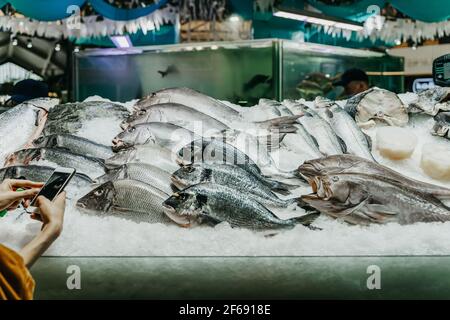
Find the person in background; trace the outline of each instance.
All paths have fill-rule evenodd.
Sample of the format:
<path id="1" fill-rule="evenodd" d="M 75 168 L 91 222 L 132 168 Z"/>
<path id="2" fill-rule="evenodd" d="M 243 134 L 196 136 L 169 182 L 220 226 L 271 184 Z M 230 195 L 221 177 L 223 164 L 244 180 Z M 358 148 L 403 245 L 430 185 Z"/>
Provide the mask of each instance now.
<path id="1" fill-rule="evenodd" d="M 363 70 L 355 68 L 351 68 L 353 69 L 346 70 L 342 75 L 339 81 L 333 83 L 334 86 L 340 86 L 344 87 L 344 95 L 346 99 L 357 94 L 365 91 L 369 89 L 369 80 L 367 74 Z"/>
<path id="2" fill-rule="evenodd" d="M 24 299 L 28 300 L 33 298 L 35 283 L 29 271 L 29 269 L 34 263 L 48 248 L 58 237 L 62 231 L 65 206 L 65 202 L 66 194 L 63 192 L 52 202 L 42 196 L 37 199 L 36 206 L 40 209 L 40 214 L 31 214 L 31 218 L 42 222 L 42 227 L 39 233 L 26 245 L 21 250 L 17 252 L 0 244 L 0 300 L 19 299 Z M 0 185 L 0 211 L 7 209 L 9 211 L 16 209 L 22 202 L 24 207 L 28 206 L 31 199 L 37 195 L 44 183 L 40 183 L 24 180 L 5 179 Z M 24 190 L 18 191 L 19 188 Z"/>
<path id="3" fill-rule="evenodd" d="M 13 107 L 23 102 L 33 99 L 43 97 L 48 97 L 49 91 L 48 85 L 44 82 L 31 79 L 28 79 L 17 82 L 12 89 L 11 98 L 4 104 L 9 107 Z"/>

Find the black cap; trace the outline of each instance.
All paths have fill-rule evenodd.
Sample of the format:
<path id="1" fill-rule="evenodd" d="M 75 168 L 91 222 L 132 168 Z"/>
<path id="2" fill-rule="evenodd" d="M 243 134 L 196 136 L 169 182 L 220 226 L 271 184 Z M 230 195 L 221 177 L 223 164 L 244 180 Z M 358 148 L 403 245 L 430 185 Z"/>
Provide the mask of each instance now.
<path id="1" fill-rule="evenodd" d="M 342 75 L 339 81 L 333 83 L 334 86 L 347 86 L 350 82 L 355 81 L 363 81 L 367 83 L 369 82 L 367 74 L 362 70 L 357 68 L 353 68 L 345 71 Z"/>
<path id="2" fill-rule="evenodd" d="M 16 83 L 12 90 L 11 100 L 18 104 L 31 99 L 42 97 L 48 97 L 49 90 L 47 84 L 41 81 L 30 79 L 26 79 Z"/>

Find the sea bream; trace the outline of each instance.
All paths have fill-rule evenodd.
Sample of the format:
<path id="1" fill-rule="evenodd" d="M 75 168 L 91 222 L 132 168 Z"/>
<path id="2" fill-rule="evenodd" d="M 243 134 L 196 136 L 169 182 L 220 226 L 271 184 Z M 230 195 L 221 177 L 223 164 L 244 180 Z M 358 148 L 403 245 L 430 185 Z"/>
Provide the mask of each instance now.
<path id="1" fill-rule="evenodd" d="M 111 169 L 105 174 L 95 179 L 96 184 L 101 184 L 109 181 L 113 181 L 126 179 L 139 181 L 150 185 L 167 193 L 167 194 L 171 194 L 174 190 L 171 186 L 171 173 L 170 173 L 150 164 L 140 163 L 127 163 L 117 168 Z"/>
<path id="2" fill-rule="evenodd" d="M 353 224 L 361 224 L 397 222 L 401 224 L 410 224 L 418 222 L 439 222 L 450 221 L 450 209 L 434 197 L 404 185 L 392 184 L 392 180 L 386 179 L 380 176 L 361 174 L 346 173 L 323 176 L 316 176 L 311 183 L 314 193 L 301 196 L 304 201 L 321 212 Z"/>
<path id="3" fill-rule="evenodd" d="M 3 162 L 6 156 L 15 151 L 30 146 L 32 141 L 40 135 L 46 122 L 48 110 L 52 106 L 57 103 L 58 99 L 34 99 L 18 105 L 8 110 L 0 115 L 0 160 Z"/>
<path id="4" fill-rule="evenodd" d="M 252 197 L 261 204 L 280 207 L 287 207 L 292 204 L 296 203 L 296 199 L 282 200 L 271 191 L 273 190 L 257 177 L 245 170 L 237 166 L 226 164 L 208 164 L 204 163 L 185 166 L 173 173 L 171 178 L 174 185 L 181 189 L 200 183 L 213 183 L 227 186 Z"/>
<path id="5" fill-rule="evenodd" d="M 305 215 L 305 216 L 284 220 L 279 218 L 264 206 L 251 198 L 240 192 L 228 187 L 211 183 L 204 183 L 195 185 L 175 193 L 163 203 L 164 207 L 166 213 L 173 221 L 182 226 L 189 227 L 199 223 L 216 224 L 222 222 L 227 222 L 233 227 L 246 228 L 255 230 L 290 229 L 294 227 L 298 224 L 309 225 L 318 215 L 317 213 Z"/>
<path id="6" fill-rule="evenodd" d="M 365 135 L 357 125 L 354 119 L 343 109 L 334 102 L 324 109 L 324 113 L 333 129 L 339 138 L 340 138 L 345 142 L 347 154 L 348 153 L 365 158 L 369 160 L 375 161 L 375 160 L 371 152 L 372 144 L 369 136 Z"/>
<path id="7" fill-rule="evenodd" d="M 170 224 L 171 220 L 164 214 L 164 209 L 162 204 L 169 195 L 162 191 L 145 183 L 139 181 L 124 179 L 126 180 L 109 181 L 99 186 L 78 200 L 76 205 L 84 212 L 91 214 L 102 216 L 113 216 L 131 220 L 136 222 L 159 223 Z"/>
<path id="8" fill-rule="evenodd" d="M 253 130 L 275 130 L 279 132 L 292 132 L 296 130 L 291 126 L 300 115 L 292 117 L 282 117 L 268 121 L 256 122 L 247 122 L 240 116 L 239 112 L 227 105 L 213 98 L 191 89 L 187 88 L 170 88 L 155 92 L 139 101 L 135 106 L 135 111 L 147 106 L 164 103 L 177 103 L 185 105 L 219 121 L 234 129 L 243 131 L 248 129 Z"/>
<path id="9" fill-rule="evenodd" d="M 108 169 L 116 168 L 128 163 L 143 163 L 152 165 L 171 173 L 178 169 L 179 167 L 177 163 L 177 155 L 168 150 L 157 145 L 139 145 L 133 147 L 121 150 L 112 157 L 105 160 L 105 164 Z"/>
<path id="10" fill-rule="evenodd" d="M 111 147 L 100 144 L 81 137 L 65 134 L 42 136 L 33 141 L 33 147 L 43 147 L 52 148 L 56 147 L 61 148 L 65 148 L 75 153 L 82 154 L 93 157 L 104 159 L 108 158 L 114 155 Z"/>
<path id="11" fill-rule="evenodd" d="M 450 189 L 416 180 L 405 176 L 385 166 L 363 158 L 351 155 L 335 155 L 327 157 L 306 161 L 298 169 L 300 175 L 311 183 L 316 176 L 320 176 L 347 173 L 367 174 L 376 176 L 380 176 L 391 180 L 391 182 L 400 186 L 405 185 L 417 191 L 431 195 L 441 199 L 450 199 Z"/>
<path id="12" fill-rule="evenodd" d="M 15 152 L 7 158 L 7 165 L 27 165 L 31 163 L 38 163 L 43 161 L 46 166 L 48 161 L 56 166 L 75 168 L 77 172 L 85 174 L 92 178 L 97 177 L 105 173 L 106 168 L 102 159 L 95 158 L 71 152 L 66 149 L 58 148 L 32 148 L 28 149 L 23 149 Z"/>

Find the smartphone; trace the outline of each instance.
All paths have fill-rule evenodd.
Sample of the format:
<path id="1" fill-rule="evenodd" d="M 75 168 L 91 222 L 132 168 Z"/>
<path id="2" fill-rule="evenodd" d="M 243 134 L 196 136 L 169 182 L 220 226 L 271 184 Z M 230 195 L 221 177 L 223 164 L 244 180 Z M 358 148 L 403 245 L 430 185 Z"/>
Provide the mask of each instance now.
<path id="1" fill-rule="evenodd" d="M 73 176 L 75 175 L 76 171 L 74 168 L 70 168 L 58 167 L 54 171 L 43 187 L 41 189 L 37 195 L 33 198 L 27 211 L 32 212 L 38 213 L 38 208 L 35 207 L 36 200 L 39 196 L 43 196 L 51 201 L 61 193 L 70 181 Z"/>

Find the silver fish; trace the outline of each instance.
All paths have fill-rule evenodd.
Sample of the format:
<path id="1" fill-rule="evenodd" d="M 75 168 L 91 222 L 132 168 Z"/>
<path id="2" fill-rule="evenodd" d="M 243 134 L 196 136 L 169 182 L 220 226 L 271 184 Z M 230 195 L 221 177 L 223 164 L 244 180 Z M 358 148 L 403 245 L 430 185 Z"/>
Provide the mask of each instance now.
<path id="1" fill-rule="evenodd" d="M 171 222 L 164 213 L 164 209 L 162 204 L 168 195 L 162 191 L 154 187 L 139 181 L 131 180 L 118 180 L 107 182 L 99 186 L 87 194 L 77 201 L 77 206 L 87 213 L 103 216 L 114 216 L 135 221 L 136 222 L 161 223 L 169 224 Z"/>
<path id="2" fill-rule="evenodd" d="M 317 214 L 311 214 L 296 218 L 285 220 L 280 219 L 264 206 L 246 195 L 231 188 L 225 186 L 209 183 L 195 185 L 174 194 L 164 202 L 165 213 L 174 221 L 179 224 L 185 226 L 191 226 L 197 223 L 210 223 L 214 224 L 222 222 L 227 222 L 234 227 L 246 228 L 254 230 L 287 229 L 293 228 L 297 224 L 309 225 L 317 216 Z"/>
<path id="3" fill-rule="evenodd" d="M 173 173 L 171 178 L 174 185 L 181 189 L 200 183 L 214 183 L 230 187 L 237 191 L 248 194 L 249 197 L 252 197 L 261 204 L 287 208 L 291 204 L 296 203 L 296 199 L 283 200 L 277 197 L 267 185 L 257 177 L 245 170 L 237 166 L 225 164 L 204 164 L 187 165 Z"/>
<path id="4" fill-rule="evenodd" d="M 108 158 L 114 155 L 111 147 L 96 143 L 87 139 L 72 135 L 65 134 L 56 135 L 42 136 L 33 141 L 34 147 L 43 147 L 52 148 L 56 147 L 61 148 L 65 148 L 75 153 L 82 154 L 93 157 L 104 159 Z"/>
<path id="5" fill-rule="evenodd" d="M 314 111 L 306 106 L 303 107 L 304 112 L 304 116 L 299 119 L 299 121 L 310 135 L 314 137 L 318 144 L 320 152 L 324 155 L 342 154 L 346 152 L 346 146 L 344 141 L 338 137 L 328 122 L 321 117 Z"/>
<path id="6" fill-rule="evenodd" d="M 105 160 L 106 167 L 110 169 L 119 167 L 125 164 L 133 162 L 134 163 L 143 163 L 155 166 L 160 169 L 171 173 L 178 169 L 177 160 L 177 156 L 169 150 L 156 145 L 139 145 L 134 147 L 122 150 L 117 153 L 112 157 Z"/>
<path id="7" fill-rule="evenodd" d="M 307 161 L 300 166 L 298 170 L 302 177 L 311 182 L 316 176 L 325 175 L 330 175 L 344 173 L 370 174 L 371 175 L 384 177 L 391 180 L 391 183 L 397 184 L 400 186 L 405 185 L 420 192 L 432 195 L 441 199 L 450 199 L 450 189 L 415 180 L 405 176 L 387 167 L 360 157 L 349 155 L 336 155 Z"/>
<path id="8" fill-rule="evenodd" d="M 315 177 L 311 184 L 313 190 L 313 194 L 301 196 L 304 201 L 321 212 L 354 224 L 362 224 L 396 222 L 403 224 L 411 224 L 417 222 L 423 222 L 450 221 L 450 209 L 434 197 L 410 188 L 405 185 L 392 184 L 391 180 L 364 174 L 335 174 L 335 175 Z"/>
<path id="9" fill-rule="evenodd" d="M 77 172 L 87 174 L 91 179 L 104 174 L 106 169 L 103 160 L 78 154 L 71 152 L 66 149 L 56 148 L 31 148 L 21 150 L 14 153 L 8 158 L 7 163 L 9 165 L 15 165 L 19 164 L 26 165 L 33 161 L 35 162 L 44 161 L 55 163 L 55 167 L 59 166 L 75 168 Z"/>
<path id="10" fill-rule="evenodd" d="M 16 106 L 1 114 L 0 117 L 0 160 L 3 161 L 6 156 L 15 151 L 30 145 L 32 141 L 40 135 L 46 122 L 48 109 L 49 109 L 53 100 L 54 104 L 58 100 L 38 99 L 34 99 Z"/>
<path id="11" fill-rule="evenodd" d="M 371 153 L 372 145 L 370 138 L 362 132 L 360 128 L 357 125 L 354 119 L 343 109 L 337 104 L 334 103 L 325 109 L 324 113 L 335 132 L 345 143 L 347 153 L 348 153 L 365 158 L 369 160 L 375 161 L 375 160 Z"/>
<path id="12" fill-rule="evenodd" d="M 130 127 L 116 136 L 113 140 L 113 150 L 116 151 L 138 145 L 142 145 L 155 144 L 175 152 L 179 150 L 183 146 L 192 141 L 196 138 L 195 134 L 191 131 L 176 125 L 168 123 L 152 122 L 150 123 L 145 123 Z"/>
<path id="13" fill-rule="evenodd" d="M 120 167 L 108 170 L 106 174 L 95 179 L 95 183 L 104 183 L 108 181 L 111 181 L 127 179 L 139 181 L 143 182 L 163 191 L 168 194 L 170 194 L 174 191 L 171 187 L 171 174 L 155 166 L 143 163 L 127 163 Z"/>
<path id="14" fill-rule="evenodd" d="M 204 132 L 210 134 L 216 134 L 222 131 L 229 129 L 229 127 L 223 123 L 205 114 L 194 109 L 181 104 L 173 103 L 165 103 L 163 104 L 151 105 L 138 110 L 120 125 L 124 129 L 139 124 L 151 122 L 166 122 L 178 125 L 194 132 L 200 132 L 199 135 Z"/>

